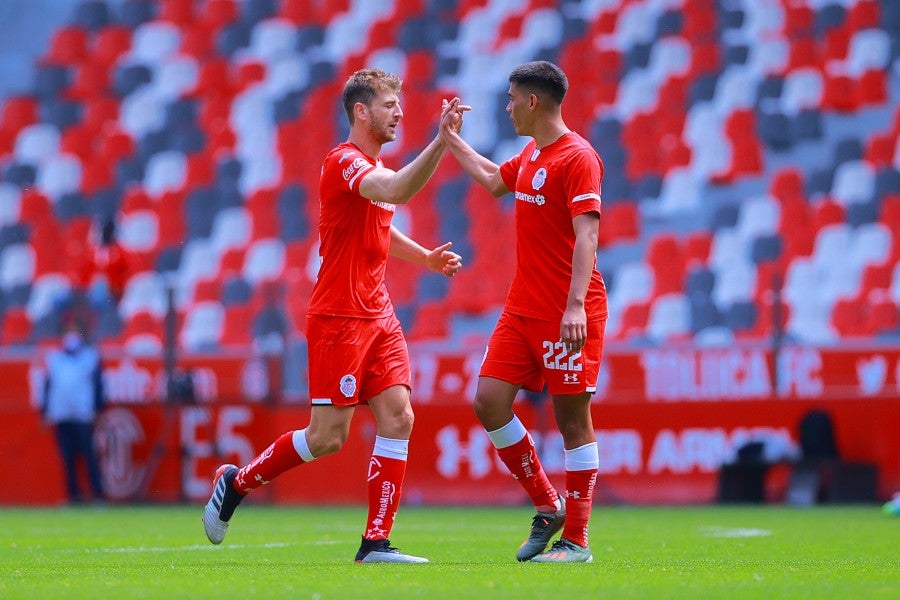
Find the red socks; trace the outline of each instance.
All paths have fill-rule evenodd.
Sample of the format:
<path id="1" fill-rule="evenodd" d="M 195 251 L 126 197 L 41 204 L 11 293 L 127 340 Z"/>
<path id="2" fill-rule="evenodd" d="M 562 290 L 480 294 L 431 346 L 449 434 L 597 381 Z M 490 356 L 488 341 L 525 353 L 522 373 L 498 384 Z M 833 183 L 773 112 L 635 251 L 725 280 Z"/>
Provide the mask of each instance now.
<path id="1" fill-rule="evenodd" d="M 592 504 L 592 495 L 597 476 L 598 470 L 571 471 L 567 470 L 565 475 L 566 489 L 566 518 L 562 534 L 563 537 L 584 547 L 588 547 L 588 524 L 590 519 Z"/>
<path id="2" fill-rule="evenodd" d="M 313 458 L 310 453 L 308 460 L 301 458 L 300 449 L 295 446 L 295 438 L 301 438 L 300 443 L 305 447 L 305 430 L 285 433 L 266 449 L 238 472 L 234 481 L 234 488 L 243 495 L 271 481 L 286 471 L 293 468 Z"/>
<path id="3" fill-rule="evenodd" d="M 520 440 L 509 446 L 497 448 L 499 456 L 510 472 L 526 492 L 539 512 L 552 513 L 557 511 L 559 507 L 557 492 L 550 482 L 540 462 L 531 436 L 526 433 Z"/>
<path id="4" fill-rule="evenodd" d="M 565 538 L 584 547 L 588 547 L 588 525 L 591 512 L 593 492 L 598 474 L 599 460 L 597 444 L 593 442 L 570 450 L 565 450 L 566 486 L 566 519 L 562 535 Z"/>
<path id="5" fill-rule="evenodd" d="M 368 510 L 365 538 L 371 540 L 387 539 L 392 529 L 401 497 L 402 486 L 407 466 L 408 440 L 397 440 L 376 436 L 375 445 L 369 467 L 367 486 Z M 233 484 L 236 491 L 243 495 L 269 482 L 288 470 L 315 459 L 306 444 L 305 429 L 285 433 L 263 452 L 238 471 Z"/>
<path id="6" fill-rule="evenodd" d="M 367 486 L 368 512 L 365 532 L 363 537 L 368 540 L 383 540 L 388 538 L 392 529 L 402 493 L 402 486 L 407 465 L 408 440 L 391 439 L 377 436 L 368 471 Z"/>

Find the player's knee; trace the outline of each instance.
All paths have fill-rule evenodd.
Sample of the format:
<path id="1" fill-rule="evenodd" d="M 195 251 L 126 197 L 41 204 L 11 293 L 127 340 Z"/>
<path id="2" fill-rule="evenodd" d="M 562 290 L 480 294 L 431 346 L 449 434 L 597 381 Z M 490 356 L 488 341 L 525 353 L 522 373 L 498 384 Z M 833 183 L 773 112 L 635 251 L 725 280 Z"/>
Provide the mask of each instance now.
<path id="1" fill-rule="evenodd" d="M 594 433 L 590 421 L 585 419 L 577 418 L 557 418 L 557 425 L 562 438 L 566 447 L 570 447 L 581 446 L 594 440 Z"/>
<path id="2" fill-rule="evenodd" d="M 484 427 L 489 431 L 497 429 L 509 422 L 512 417 L 512 411 L 504 405 L 500 404 L 494 399 L 487 395 L 480 394 L 476 394 L 473 405 L 474 411 L 476 416 Z"/>
<path id="3" fill-rule="evenodd" d="M 477 393 L 473 402 L 473 408 L 477 418 L 483 422 L 491 414 L 491 404 L 485 396 Z"/>
<path id="4" fill-rule="evenodd" d="M 348 436 L 347 432 L 341 431 L 331 431 L 319 435 L 309 436 L 307 440 L 311 452 L 316 458 L 337 452 L 342 448 Z"/>
<path id="5" fill-rule="evenodd" d="M 411 433 L 414 423 L 414 414 L 411 406 L 407 405 L 404 409 L 396 411 L 395 413 L 391 414 L 386 423 L 380 424 L 380 430 L 387 432 L 391 432 L 386 436 L 398 439 L 407 439 Z"/>

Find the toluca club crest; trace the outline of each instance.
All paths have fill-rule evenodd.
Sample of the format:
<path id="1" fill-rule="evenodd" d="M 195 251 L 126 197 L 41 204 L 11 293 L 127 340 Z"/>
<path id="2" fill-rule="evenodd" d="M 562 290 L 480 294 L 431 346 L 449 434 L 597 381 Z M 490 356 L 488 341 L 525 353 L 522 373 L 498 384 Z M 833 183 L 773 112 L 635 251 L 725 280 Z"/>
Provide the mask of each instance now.
<path id="1" fill-rule="evenodd" d="M 348 375 L 343 376 L 340 383 L 340 390 L 343 395 L 348 398 L 352 397 L 356 394 L 357 384 L 355 377 L 351 374 L 346 374 Z"/>

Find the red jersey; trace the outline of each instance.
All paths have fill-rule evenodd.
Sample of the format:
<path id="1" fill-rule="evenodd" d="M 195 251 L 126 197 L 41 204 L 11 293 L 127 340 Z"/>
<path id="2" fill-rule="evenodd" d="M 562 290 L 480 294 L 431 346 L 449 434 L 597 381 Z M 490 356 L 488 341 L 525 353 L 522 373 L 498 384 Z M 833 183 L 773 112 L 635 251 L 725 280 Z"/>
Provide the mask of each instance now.
<path id="1" fill-rule="evenodd" d="M 393 309 L 385 283 L 385 274 L 391 239 L 390 228 L 396 207 L 391 204 L 372 201 L 359 194 L 359 185 L 363 178 L 381 165 L 381 161 L 367 156 L 353 144 L 346 142 L 331 150 L 324 160 L 320 180 L 319 250 L 321 265 L 313 290 L 307 312 L 313 314 L 350 317 L 377 318 L 392 315 Z"/>
<path id="2" fill-rule="evenodd" d="M 81 287 L 88 288 L 96 277 L 104 278 L 112 294 L 118 298 L 122 296 L 128 279 L 129 263 L 128 253 L 119 243 L 115 242 L 108 245 L 98 245 L 88 249 L 86 258 L 80 269 L 79 283 Z"/>
<path id="3" fill-rule="evenodd" d="M 579 214 L 601 211 L 601 183 L 603 167 L 600 157 L 585 139 L 576 133 L 568 133 L 539 151 L 533 138 L 521 153 L 501 165 L 500 174 L 507 187 L 515 192 L 516 270 L 506 301 L 506 310 L 518 315 L 546 320 L 559 320 L 564 313 L 571 281 L 575 236 L 572 219 Z M 607 314 L 606 290 L 595 261 L 585 302 L 585 309 L 589 319 L 605 318 Z"/>

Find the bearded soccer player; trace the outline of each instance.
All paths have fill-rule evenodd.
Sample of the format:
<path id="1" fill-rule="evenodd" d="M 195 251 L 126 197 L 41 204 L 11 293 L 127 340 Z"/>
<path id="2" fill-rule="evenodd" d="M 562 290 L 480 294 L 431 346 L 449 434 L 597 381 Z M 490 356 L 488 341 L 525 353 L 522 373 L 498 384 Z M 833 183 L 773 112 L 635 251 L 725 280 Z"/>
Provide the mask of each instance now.
<path id="1" fill-rule="evenodd" d="M 461 257 L 449 250 L 450 242 L 429 251 L 400 232 L 391 223 L 397 204 L 404 204 L 423 187 L 436 168 L 446 147 L 439 135 L 410 163 L 396 172 L 384 166 L 378 156 L 383 144 L 394 140 L 403 113 L 399 103 L 400 78 L 374 68 L 355 72 L 345 85 L 341 99 L 350 123 L 349 138 L 326 155 L 320 179 L 321 208 L 319 226 L 321 266 L 308 308 L 309 390 L 312 408 L 308 427 L 283 434 L 268 449 L 241 468 L 226 463 L 215 474 L 213 494 L 205 508 L 203 522 L 208 539 L 215 544 L 222 543 L 234 510 L 246 494 L 295 467 L 340 450 L 349 433 L 352 416 L 358 403 L 368 403 L 378 427 L 367 480 L 368 516 L 356 562 L 423 563 L 425 558 L 405 554 L 390 545 L 389 537 L 399 505 L 414 417 L 410 402 L 411 376 L 407 345 L 384 282 L 388 255 L 415 262 L 451 278 L 461 267 Z M 462 127 L 461 111 L 454 111 L 449 128 Z"/>
<path id="2" fill-rule="evenodd" d="M 529 536 L 516 553 L 517 560 L 539 562 L 592 562 L 587 532 L 599 463 L 597 445 L 590 412 L 590 398 L 596 389 L 607 311 L 606 289 L 596 264 L 603 167 L 600 157 L 584 138 L 567 128 L 560 109 L 569 84 L 563 71 L 551 62 L 539 61 L 518 66 L 510 73 L 507 110 L 517 134 L 532 137 L 521 153 L 498 166 L 472 149 L 460 136 L 455 124 L 458 98 L 453 99 L 443 110 L 441 132 L 449 149 L 469 175 L 496 197 L 515 191 L 516 271 L 501 315 L 489 342 L 479 377 L 474 404 L 475 411 L 503 462 L 528 494 L 536 509 Z M 538 458 L 532 438 L 513 410 L 519 389 L 540 391 L 545 382 L 552 397 L 555 419 L 565 445 L 565 497 L 561 497 L 550 482 Z M 547 550 L 548 543 L 560 529 L 561 537 Z"/>

